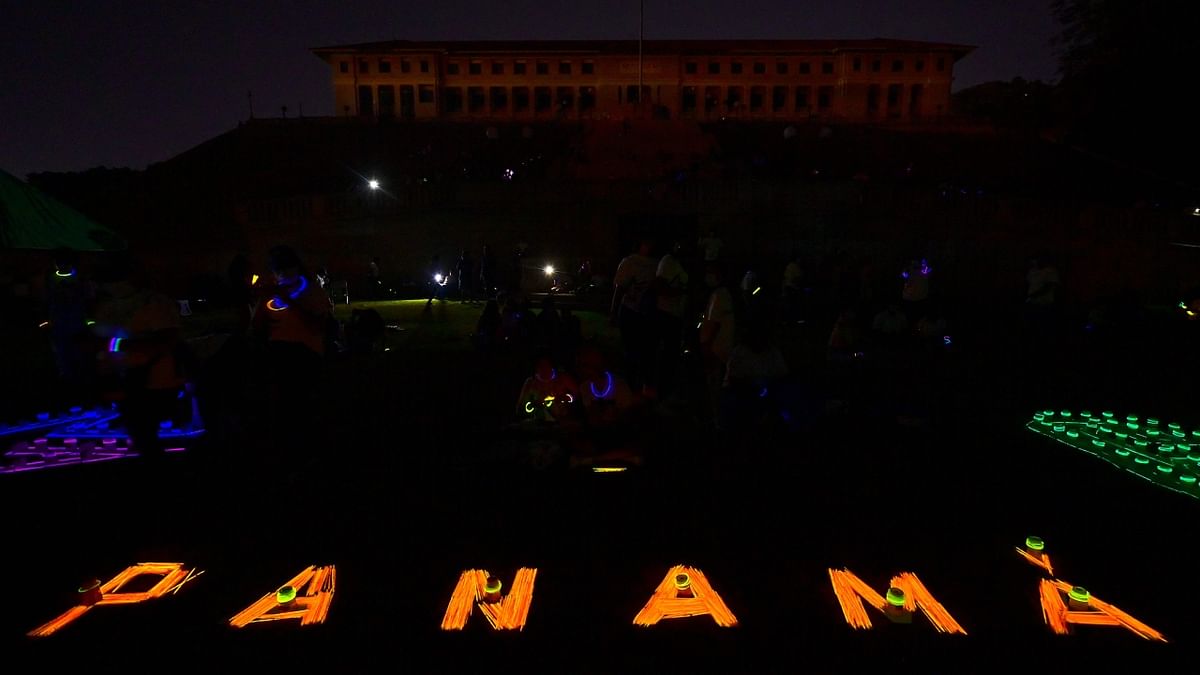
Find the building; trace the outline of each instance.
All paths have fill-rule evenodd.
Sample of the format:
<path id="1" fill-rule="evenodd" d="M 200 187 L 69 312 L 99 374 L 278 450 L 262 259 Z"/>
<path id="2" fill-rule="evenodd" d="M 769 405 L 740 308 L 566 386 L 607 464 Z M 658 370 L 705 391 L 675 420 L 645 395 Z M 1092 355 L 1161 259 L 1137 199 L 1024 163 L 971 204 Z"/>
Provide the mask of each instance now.
<path id="1" fill-rule="evenodd" d="M 640 59 L 638 41 L 548 41 L 426 42 L 394 41 L 324 47 L 312 51 L 331 66 L 336 115 L 343 116 L 425 119 L 555 120 L 655 118 L 709 120 L 728 118 L 773 120 L 914 121 L 948 115 L 954 64 L 975 48 L 961 45 L 884 39 L 839 40 L 645 41 Z"/>

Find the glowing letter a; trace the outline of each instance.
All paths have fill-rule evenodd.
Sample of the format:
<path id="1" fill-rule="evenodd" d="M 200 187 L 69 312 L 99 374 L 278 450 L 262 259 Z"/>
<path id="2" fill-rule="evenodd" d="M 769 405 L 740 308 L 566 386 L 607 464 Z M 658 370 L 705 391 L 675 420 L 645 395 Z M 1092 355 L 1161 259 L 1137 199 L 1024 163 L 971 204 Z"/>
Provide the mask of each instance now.
<path id="1" fill-rule="evenodd" d="M 90 592 L 95 595 L 95 600 L 86 604 L 80 604 L 71 608 L 58 617 L 28 633 L 29 637 L 45 637 L 54 633 L 72 622 L 97 605 L 126 604 L 140 603 L 176 591 L 188 581 L 202 574 L 185 569 L 183 563 L 139 563 L 127 568 L 107 582 L 97 588 L 93 586 L 87 589 L 81 588 L 80 593 Z M 143 575 L 156 575 L 162 578 L 146 592 L 119 592 L 122 587 L 132 580 Z"/>
<path id="2" fill-rule="evenodd" d="M 709 614 L 719 626 L 730 627 L 738 625 L 736 618 L 699 569 L 681 565 L 677 565 L 671 568 L 646 604 L 633 620 L 634 625 L 651 626 L 663 619 L 673 619 Z"/>
<path id="3" fill-rule="evenodd" d="M 898 593 L 889 592 L 887 600 L 847 569 L 839 570 L 830 569 L 829 573 L 835 594 L 848 624 L 857 629 L 870 629 L 873 625 L 863 605 L 863 600 L 883 613 L 889 603 L 910 613 L 919 608 L 939 632 L 965 634 L 967 633 L 925 587 L 916 575 L 911 573 L 902 573 L 892 578 L 891 585 Z"/>
<path id="4" fill-rule="evenodd" d="M 1042 579 L 1039 587 L 1041 604 L 1045 621 L 1056 634 L 1064 635 L 1069 634 L 1070 624 L 1085 625 L 1118 626 L 1123 627 L 1145 639 L 1166 642 L 1164 635 L 1114 606 L 1100 600 L 1082 588 L 1073 586 L 1059 580 L 1050 580 Z M 1063 600 L 1063 594 L 1066 594 L 1074 607 L 1070 608 Z"/>
<path id="5" fill-rule="evenodd" d="M 454 590 L 441 624 L 442 630 L 462 630 L 476 605 L 492 627 L 498 630 L 523 630 L 531 605 L 535 578 L 537 573 L 536 568 L 520 568 L 517 572 L 511 589 L 507 595 L 500 596 L 500 584 L 485 570 L 472 569 L 463 572 Z M 489 587 L 489 579 L 496 585 Z"/>
<path id="6" fill-rule="evenodd" d="M 310 566 L 294 577 L 277 591 L 267 594 L 231 619 L 230 624 L 236 628 L 241 628 L 251 623 L 291 619 L 299 619 L 302 626 L 323 623 L 328 613 L 335 591 L 335 565 L 317 567 Z M 307 584 L 302 595 L 300 590 Z"/>

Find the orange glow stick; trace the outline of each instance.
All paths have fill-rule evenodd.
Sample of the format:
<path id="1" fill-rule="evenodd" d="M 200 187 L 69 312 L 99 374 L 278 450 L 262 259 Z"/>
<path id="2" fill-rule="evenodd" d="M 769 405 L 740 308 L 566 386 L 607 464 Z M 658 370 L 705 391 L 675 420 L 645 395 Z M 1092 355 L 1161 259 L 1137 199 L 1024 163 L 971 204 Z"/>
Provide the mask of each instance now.
<path id="1" fill-rule="evenodd" d="M 1049 574 L 1053 575 L 1053 570 L 1049 556 L 1043 552 L 1039 552 L 1035 554 L 1029 552 L 1020 547 L 1016 547 L 1016 552 L 1029 562 L 1043 569 Z"/>
<path id="2" fill-rule="evenodd" d="M 856 629 L 872 629 L 872 622 L 863 604 L 863 600 L 882 613 L 888 604 L 886 599 L 847 569 L 838 570 L 828 569 L 834 591 L 847 623 Z M 891 586 L 904 591 L 904 609 L 909 612 L 920 610 L 939 632 L 967 635 L 965 630 L 927 589 L 914 573 L 902 573 L 891 578 Z"/>
<path id="3" fill-rule="evenodd" d="M 268 593 L 241 612 L 230 619 L 231 627 L 242 628 L 252 623 L 294 619 L 299 619 L 302 626 L 324 623 L 328 614 L 330 605 L 334 595 L 336 574 L 334 565 L 317 567 L 309 566 L 283 585 L 280 591 Z M 279 596 L 283 588 L 292 589 L 292 598 L 281 603 Z M 299 595 L 300 589 L 308 584 L 303 595 Z"/>
<path id="4" fill-rule="evenodd" d="M 709 614 L 720 627 L 732 627 L 737 625 L 737 619 L 710 584 L 700 569 L 677 564 L 669 570 L 644 607 L 638 612 L 633 621 L 634 625 L 651 626 L 663 619 L 674 619 Z"/>
<path id="5" fill-rule="evenodd" d="M 463 630 L 476 604 L 492 628 L 498 630 L 523 630 L 530 610 L 537 568 L 520 568 L 517 572 L 511 589 L 507 595 L 500 596 L 498 589 L 490 595 L 487 590 L 488 579 L 492 576 L 485 570 L 472 569 L 464 571 L 459 578 L 441 623 L 442 630 Z"/>
<path id="6" fill-rule="evenodd" d="M 1063 635 L 1070 634 L 1070 624 L 1087 625 L 1121 626 L 1145 639 L 1167 642 L 1163 634 L 1116 607 L 1099 599 L 1093 595 L 1088 594 L 1087 605 L 1094 611 L 1070 610 L 1063 599 L 1063 594 L 1071 592 L 1074 587 L 1070 584 L 1057 580 L 1042 579 L 1039 585 L 1039 591 L 1044 620 L 1056 634 Z"/>
<path id="7" fill-rule="evenodd" d="M 175 592 L 187 582 L 199 576 L 184 568 L 183 563 L 139 563 L 128 567 L 100 587 L 101 599 L 95 605 L 134 604 L 160 597 L 170 592 Z M 29 637 L 45 637 L 51 635 L 72 622 L 91 609 L 92 605 L 78 605 L 71 608 L 58 617 L 28 633 Z M 161 577 L 149 590 L 142 592 L 122 593 L 118 590 L 134 579 L 144 575 L 157 575 Z"/>

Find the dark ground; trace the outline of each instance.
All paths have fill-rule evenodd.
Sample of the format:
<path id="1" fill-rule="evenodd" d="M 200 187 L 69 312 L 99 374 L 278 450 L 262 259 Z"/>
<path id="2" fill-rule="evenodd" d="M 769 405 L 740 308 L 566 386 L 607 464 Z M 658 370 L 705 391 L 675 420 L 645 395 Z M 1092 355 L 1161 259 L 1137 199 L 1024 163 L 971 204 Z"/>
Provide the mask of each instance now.
<path id="1" fill-rule="evenodd" d="M 960 317 L 953 347 L 899 390 L 884 377 L 835 378 L 851 405 L 810 432 L 722 435 L 668 421 L 656 426 L 650 460 L 642 470 L 602 475 L 523 463 L 497 431 L 525 370 L 518 358 L 488 358 L 453 342 L 396 341 L 391 351 L 330 365 L 326 389 L 330 394 L 320 419 L 298 420 L 312 435 L 283 457 L 222 434 L 162 467 L 127 461 L 9 476 L 0 481 L 6 591 L 0 652 L 9 672 L 64 671 L 68 664 L 100 672 L 238 671 L 246 663 L 279 671 L 327 672 L 520 670 L 536 672 L 837 672 L 890 669 L 950 672 L 1109 670 L 1135 658 L 1142 672 L 1172 671 L 1200 635 L 1191 602 L 1180 599 L 1200 558 L 1192 538 L 1200 505 L 1023 429 L 1035 409 L 1110 409 L 1200 425 L 1195 408 L 1195 325 L 1162 318 L 1109 340 L 1075 330 L 1060 349 L 1027 349 L 1017 340 L 1016 320 L 992 309 L 978 317 Z M 881 592 L 895 572 L 914 571 L 968 631 L 968 637 L 939 635 L 921 618 L 905 628 L 878 618 L 871 632 L 854 632 L 843 621 L 825 570 L 845 565 Z M 1012 551 L 1029 533 L 1045 537 L 1058 574 L 1163 631 L 1172 645 L 1149 644 L 1119 629 L 1085 628 L 1072 637 L 1055 637 L 1043 623 L 1037 597 L 1038 572 Z M 22 634 L 69 607 L 80 578 L 108 578 L 130 563 L 184 561 L 207 572 L 175 596 L 138 606 L 97 608 L 57 636 L 31 641 Z M 483 567 L 508 581 L 520 565 L 539 568 L 530 621 L 522 634 L 492 633 L 477 615 L 464 633 L 442 633 L 438 623 L 461 569 Z M 339 584 L 328 621 L 324 626 L 256 625 L 235 632 L 227 619 L 310 564 L 337 564 Z M 719 630 L 706 616 L 639 629 L 630 623 L 670 565 L 680 563 L 701 567 L 742 624 Z M 900 391 L 928 401 L 925 428 L 898 427 L 886 405 Z M 818 365 L 794 358 L 802 377 L 818 383 L 831 375 Z M 817 345 L 828 333 L 815 329 L 794 339 Z"/>

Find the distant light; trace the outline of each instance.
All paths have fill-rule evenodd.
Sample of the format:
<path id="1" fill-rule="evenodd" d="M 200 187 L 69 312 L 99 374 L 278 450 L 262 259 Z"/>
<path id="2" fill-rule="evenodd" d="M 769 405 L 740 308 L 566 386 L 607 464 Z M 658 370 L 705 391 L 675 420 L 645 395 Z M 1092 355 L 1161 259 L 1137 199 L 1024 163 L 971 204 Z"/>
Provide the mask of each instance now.
<path id="1" fill-rule="evenodd" d="M 439 273 L 438 273 L 434 275 L 434 281 L 437 283 L 441 283 L 443 279 L 443 275 Z"/>
<path id="2" fill-rule="evenodd" d="M 552 265 L 547 265 L 544 267 L 544 271 L 547 276 L 552 276 L 555 272 L 555 267 Z"/>
<path id="3" fill-rule="evenodd" d="M 505 169 L 502 174 L 503 179 L 511 181 L 515 177 L 515 173 L 513 169 Z"/>
<path id="4" fill-rule="evenodd" d="M 374 191 L 380 189 L 380 182 L 376 179 L 370 179 L 368 182 L 368 186 L 370 190 Z"/>

